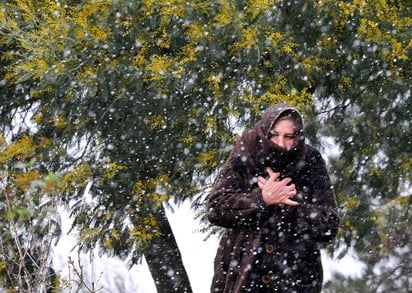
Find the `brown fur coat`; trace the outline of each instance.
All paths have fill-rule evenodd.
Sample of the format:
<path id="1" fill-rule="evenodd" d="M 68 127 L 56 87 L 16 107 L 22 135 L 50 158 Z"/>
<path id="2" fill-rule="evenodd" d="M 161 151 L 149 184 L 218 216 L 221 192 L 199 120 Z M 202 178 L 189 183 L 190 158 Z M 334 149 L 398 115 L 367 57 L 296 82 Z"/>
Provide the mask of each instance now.
<path id="1" fill-rule="evenodd" d="M 240 136 L 221 171 L 210 195 L 208 203 L 208 217 L 211 223 L 226 228 L 219 245 L 214 266 L 214 276 L 210 292 L 252 292 L 311 293 L 320 292 L 323 279 L 322 267 L 317 243 L 332 240 L 337 233 L 339 222 L 335 196 L 324 161 L 318 151 L 304 142 L 303 121 L 299 112 L 286 104 L 279 104 L 266 110 L 261 119 L 253 129 L 247 130 Z M 266 171 L 267 166 L 281 173 L 281 177 L 291 177 L 297 189 L 297 194 L 294 200 L 300 201 L 301 205 L 297 207 L 274 205 L 266 206 L 263 200 L 261 191 L 257 184 L 257 176 L 267 176 Z M 294 147 L 289 151 L 279 148 L 269 140 L 269 132 L 279 117 L 286 113 L 297 117 L 298 124 L 297 139 Z"/>

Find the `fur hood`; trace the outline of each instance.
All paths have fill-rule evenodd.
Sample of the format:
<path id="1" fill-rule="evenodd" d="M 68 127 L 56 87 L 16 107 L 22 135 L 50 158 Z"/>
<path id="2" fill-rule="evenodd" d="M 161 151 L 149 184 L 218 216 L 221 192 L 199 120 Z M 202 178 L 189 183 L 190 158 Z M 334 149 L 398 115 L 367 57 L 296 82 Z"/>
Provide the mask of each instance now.
<path id="1" fill-rule="evenodd" d="M 306 153 L 304 130 L 304 122 L 301 113 L 291 106 L 285 103 L 281 103 L 267 109 L 263 114 L 261 120 L 255 124 L 254 128 L 245 130 L 236 142 L 233 151 L 233 160 L 234 168 L 241 172 L 246 172 L 246 170 L 257 170 L 260 174 L 264 173 L 265 167 L 270 166 L 274 170 L 281 173 L 285 177 L 290 176 L 290 174 L 300 167 L 299 163 L 303 161 Z M 273 143 L 270 139 L 270 132 L 278 119 L 287 115 L 295 118 L 296 124 L 296 141 L 291 150 L 286 150 Z M 247 174 L 252 176 L 257 174 Z"/>

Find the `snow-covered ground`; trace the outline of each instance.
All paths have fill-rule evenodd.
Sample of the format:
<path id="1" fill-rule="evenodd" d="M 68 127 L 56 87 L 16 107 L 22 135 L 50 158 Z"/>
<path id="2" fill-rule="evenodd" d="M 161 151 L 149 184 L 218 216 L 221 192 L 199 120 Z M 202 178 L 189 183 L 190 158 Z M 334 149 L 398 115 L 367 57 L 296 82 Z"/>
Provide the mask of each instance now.
<path id="1" fill-rule="evenodd" d="M 83 271 L 90 287 L 94 283 L 95 288 L 104 288 L 99 292 L 122 293 L 127 293 L 131 292 L 138 293 L 156 293 L 155 286 L 145 262 L 143 261 L 142 265 L 136 266 L 129 270 L 126 263 L 117 259 L 100 256 L 96 253 L 92 255 L 82 255 L 79 264 L 77 261 L 77 251 L 71 249 L 75 246 L 75 240 L 70 236 L 64 235 L 58 243 L 54 252 L 54 264 L 60 274 L 67 280 L 73 279 L 73 265 L 69 271 L 68 257 L 75 261 L 74 264 L 79 270 L 80 265 L 83 266 Z M 204 242 L 205 235 L 198 233 L 199 223 L 195 218 L 195 212 L 190 209 L 190 204 L 188 202 L 179 207 L 174 207 L 174 212 L 168 210 L 168 217 L 182 254 L 184 263 L 191 282 L 194 293 L 209 293 L 209 288 L 213 272 L 213 261 L 217 246 L 218 239 L 212 237 Z M 323 254 L 324 276 L 325 281 L 330 280 L 332 272 L 339 271 L 349 275 L 357 276 L 361 273 L 362 267 L 352 255 L 348 255 L 340 261 L 331 259 Z M 69 227 L 69 223 L 63 226 L 66 232 Z M 73 283 L 73 288 L 77 287 Z"/>

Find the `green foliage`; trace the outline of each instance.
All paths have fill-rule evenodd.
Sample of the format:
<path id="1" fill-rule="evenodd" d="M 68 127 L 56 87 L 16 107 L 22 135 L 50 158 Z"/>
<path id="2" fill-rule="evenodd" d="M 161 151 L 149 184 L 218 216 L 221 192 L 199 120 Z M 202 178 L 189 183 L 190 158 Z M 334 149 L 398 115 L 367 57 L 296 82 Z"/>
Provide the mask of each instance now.
<path id="1" fill-rule="evenodd" d="M 17 0 L 1 5 L 1 31 L 3 58 L 1 98 L 2 124 L 6 129 L 14 128 L 9 124 L 30 113 L 32 123 L 36 126 L 36 136 L 46 137 L 67 151 L 52 155 L 45 163 L 48 169 L 64 173 L 75 174 L 79 167 L 82 171 L 73 184 L 62 184 L 62 200 L 68 203 L 77 203 L 73 207 L 74 224 L 80 228 L 81 245 L 86 248 L 93 248 L 98 242 L 104 252 L 125 257 L 133 254 L 133 262 L 139 261 L 143 252 L 152 247 L 153 239 L 162 234 L 161 229 L 165 229 L 162 203 L 168 200 L 180 201 L 194 196 L 205 187 L 208 177 L 226 156 L 226 151 L 233 141 L 233 130 L 247 121 L 268 105 L 283 100 L 300 105 L 310 103 L 310 96 L 304 85 L 290 87 L 286 78 L 287 67 L 284 51 L 293 56 L 295 45 L 290 38 L 277 30 L 266 20 L 276 21 L 277 8 L 264 1 L 209 2 L 199 1 L 87 1 L 80 3 L 70 2 Z M 80 200 L 88 183 L 93 201 Z M 31 132 L 32 128 L 19 125 L 23 131 Z"/>
<path id="2" fill-rule="evenodd" d="M 290 102 L 306 112 L 308 137 L 315 143 L 327 135 L 335 141 L 342 154 L 329 158 L 341 209 L 343 224 L 337 245 L 354 247 L 368 267 L 367 274 L 387 257 L 396 255 L 399 250 L 410 250 L 410 244 L 398 235 L 412 236 L 405 229 L 410 222 L 411 135 L 409 130 L 411 118 L 411 6 L 409 1 L 307 1 L 303 0 L 285 1 L 179 1 L 54 1 L 15 0 L 0 3 L 0 75 L 0 124 L 6 134 L 15 137 L 47 138 L 50 143 L 41 156 L 41 168 L 62 174 L 58 189 L 64 202 L 72 205 L 75 223 L 81 230 L 81 243 L 87 249 L 99 243 L 104 252 L 133 257 L 135 263 L 161 233 L 163 203 L 191 198 L 208 187 L 210 176 L 223 161 L 238 129 L 252 124 L 261 110 L 279 101 Z M 31 148 L 20 148 L 20 157 L 32 153 Z M 398 269 L 407 275 L 408 264 L 401 264 Z M 90 188 L 91 199 L 84 198 L 84 192 Z M 386 289 L 384 281 L 379 290 Z"/>
<path id="3" fill-rule="evenodd" d="M 0 289 L 9 292 L 37 292 L 49 290 L 54 286 L 55 275 L 50 264 L 51 258 L 50 256 L 52 241 L 60 235 L 60 222 L 56 210 L 57 197 L 54 191 L 58 181 L 57 177 L 54 173 L 44 174 L 40 171 L 35 154 L 39 148 L 45 147 L 42 143 L 37 144 L 27 136 L 24 136 L 8 145 L 3 138 L 0 147 L 0 161 L 2 167 L 0 171 L 1 180 L 0 187 L 0 230 L 2 231 L 0 243 Z"/>
<path id="4" fill-rule="evenodd" d="M 228 122 L 235 116 L 241 124 L 249 116 L 257 113 L 267 105 L 283 99 L 302 105 L 311 101 L 305 87 L 293 88 L 293 95 L 287 96 L 291 90 L 285 78 L 285 71 L 271 60 L 280 59 L 284 53 L 292 54 L 295 46 L 288 36 L 284 36 L 267 23 L 267 16 L 276 21 L 277 7 L 269 7 L 266 2 L 255 2 L 245 8 L 244 2 L 164 1 L 116 1 L 92 1 L 79 5 L 61 5 L 53 1 L 15 1 L 3 7 L 3 33 L 11 47 L 18 49 L 10 52 L 10 61 L 5 78 L 10 90 L 22 84 L 30 88 L 28 93 L 19 97 L 24 107 L 32 112 L 40 134 L 66 145 L 68 149 L 81 139 L 87 143 L 80 158 L 92 167 L 92 194 L 97 196 L 99 206 L 76 209 L 76 222 L 83 227 L 88 238 L 86 242 L 119 243 L 113 239 L 122 239 L 114 253 L 121 253 L 133 249 L 135 240 L 125 232 L 121 237 L 118 231 L 129 231 L 122 226 L 126 219 L 134 221 L 134 226 L 141 226 L 153 216 L 151 210 L 158 208 L 158 203 L 170 198 L 181 200 L 196 194 L 209 174 L 219 165 L 225 154 L 221 152 L 231 144 L 234 125 Z M 146 201 L 143 209 L 138 207 L 147 193 L 151 198 L 160 187 L 164 191 L 158 202 Z M 106 177 L 105 170 L 107 163 L 122 166 L 111 178 Z M 143 193 L 135 194 L 133 182 L 153 185 Z M 71 165 L 68 156 L 63 164 Z M 102 207 L 107 211 L 103 214 L 98 212 Z M 98 233 L 88 233 L 95 228 Z M 109 250 L 111 245 L 102 245 Z M 134 215 L 139 210 L 139 218 Z"/>
<path id="5" fill-rule="evenodd" d="M 411 287 L 409 259 L 401 256 L 412 249 L 408 240 L 412 236 L 407 227 L 411 224 L 412 216 L 410 209 L 411 197 L 410 187 L 412 175 L 410 165 L 412 136 L 409 130 L 412 113 L 410 82 L 412 78 L 412 69 L 410 65 L 412 54 L 412 44 L 409 38 L 412 32 L 411 3 L 403 1 L 322 1 L 316 5 L 322 17 L 321 33 L 318 38 L 316 46 L 312 48 L 311 55 L 321 61 L 320 70 L 322 77 L 317 79 L 316 88 L 318 107 L 315 113 L 320 117 L 319 136 L 327 136 L 332 138 L 341 151 L 340 156 L 331 158 L 331 170 L 335 179 L 335 188 L 338 192 L 343 224 L 338 245 L 342 247 L 354 247 L 359 257 L 367 266 L 361 280 L 356 280 L 348 285 L 343 278 L 343 283 L 352 288 L 359 282 L 364 288 L 371 287 L 370 292 L 403 292 Z M 333 286 L 334 293 L 341 290 Z"/>

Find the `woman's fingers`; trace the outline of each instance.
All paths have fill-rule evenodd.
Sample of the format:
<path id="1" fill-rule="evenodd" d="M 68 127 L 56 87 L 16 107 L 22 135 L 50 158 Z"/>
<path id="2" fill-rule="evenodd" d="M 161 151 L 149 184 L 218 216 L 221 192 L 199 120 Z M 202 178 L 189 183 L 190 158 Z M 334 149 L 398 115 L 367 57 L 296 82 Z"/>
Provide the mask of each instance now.
<path id="1" fill-rule="evenodd" d="M 262 193 L 264 200 L 267 204 L 285 204 L 291 206 L 297 206 L 301 203 L 289 199 L 296 195 L 296 188 L 294 184 L 290 184 L 292 181 L 291 177 L 285 178 L 280 181 L 278 180 L 280 175 L 279 173 L 275 172 L 270 168 L 268 166 L 267 171 L 270 177 L 268 180 L 261 176 L 258 176 L 258 186 L 262 189 Z"/>
<path id="2" fill-rule="evenodd" d="M 278 179 L 280 175 L 280 173 L 276 172 L 274 172 L 272 168 L 268 167 L 267 166 L 267 171 L 270 178 L 269 179 L 273 181 L 278 181 Z"/>
<path id="3" fill-rule="evenodd" d="M 292 179 L 288 177 L 286 178 L 285 178 L 280 181 L 283 185 L 288 185 L 291 181 L 292 183 Z"/>
<path id="4" fill-rule="evenodd" d="M 299 206 L 300 204 L 299 202 L 292 200 L 288 198 L 284 201 L 284 204 L 291 206 Z"/>

